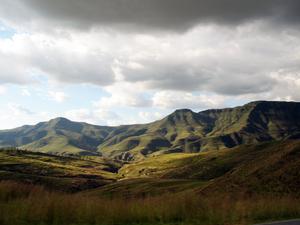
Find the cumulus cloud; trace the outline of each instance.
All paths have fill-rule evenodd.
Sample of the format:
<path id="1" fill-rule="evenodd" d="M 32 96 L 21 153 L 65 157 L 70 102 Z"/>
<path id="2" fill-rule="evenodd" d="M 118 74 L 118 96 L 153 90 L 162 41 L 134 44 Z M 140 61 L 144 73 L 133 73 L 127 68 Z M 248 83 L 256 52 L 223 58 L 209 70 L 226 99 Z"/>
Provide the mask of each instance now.
<path id="1" fill-rule="evenodd" d="M 0 72 L 1 70 L 0 77 L 0 84 L 5 84 L 9 83 L 25 85 L 26 84 L 31 84 L 36 82 L 30 71 L 30 67 L 27 66 L 30 65 L 18 56 L 17 55 L 3 54 L 1 51 L 1 45 L 0 47 Z"/>
<path id="2" fill-rule="evenodd" d="M 142 123 L 151 122 L 161 119 L 165 116 L 167 116 L 160 112 L 152 112 L 144 111 L 140 111 L 138 114 L 139 118 Z"/>
<path id="3" fill-rule="evenodd" d="M 118 104 L 134 107 L 139 107 L 149 105 L 149 101 L 145 96 L 154 91 L 182 91 L 189 92 L 200 91 L 233 96 L 258 93 L 264 93 L 272 91 L 280 80 L 271 75 L 280 71 L 281 78 L 290 72 L 299 73 L 300 33 L 294 30 L 284 30 L 280 32 L 265 29 L 266 24 L 262 22 L 254 22 L 242 25 L 234 29 L 215 25 L 204 25 L 198 26 L 184 34 L 165 34 L 160 36 L 153 34 L 127 34 L 116 32 L 95 31 L 85 32 L 66 31 L 67 34 L 59 36 L 39 33 L 27 34 L 16 34 L 11 39 L 0 40 L 0 54 L 4 55 L 0 65 L 3 72 L 0 76 L 0 83 L 13 83 L 22 84 L 37 82 L 36 74 L 45 76 L 49 79 L 68 84 L 80 83 L 87 83 L 97 85 L 104 88 L 110 96 L 102 98 L 100 104 L 105 107 Z"/>
<path id="4" fill-rule="evenodd" d="M 132 84 L 128 82 L 120 81 L 113 85 L 104 88 L 107 92 L 110 95 L 106 97 L 102 97 L 99 101 L 94 102 L 94 106 L 105 109 L 116 107 L 124 106 L 133 107 L 146 107 L 151 105 L 151 102 L 145 95 L 146 88 L 145 90 L 143 86 L 144 85 Z"/>
<path id="5" fill-rule="evenodd" d="M 81 109 L 76 109 L 70 110 L 64 113 L 65 116 L 70 119 L 76 121 L 84 121 L 92 124 L 111 125 L 118 125 L 121 123 L 120 118 L 117 114 L 111 111 L 106 110 L 102 110 L 95 108 L 90 109 L 86 108 L 79 108 Z"/>
<path id="6" fill-rule="evenodd" d="M 192 30 L 184 34 L 171 34 L 159 36 L 152 34 L 136 34 L 106 33 L 102 31 L 85 33 L 77 32 L 61 37 L 43 34 L 17 34 L 10 40 L 0 41 L 0 53 L 6 54 L 0 78 L 0 82 L 22 83 L 33 82 L 34 76 L 31 74 L 42 74 L 50 79 L 65 83 L 88 83 L 98 85 L 104 88 L 111 96 L 102 99 L 100 104 L 106 107 L 116 104 L 138 107 L 150 104 L 145 97 L 147 91 L 161 91 L 168 90 L 189 92 L 194 91 L 201 91 L 233 96 L 257 93 L 271 92 L 280 80 L 271 75 L 281 70 L 280 76 L 284 77 L 288 73 L 298 73 L 299 69 L 300 36 L 298 31 L 291 30 L 279 32 L 265 30 L 265 22 L 255 22 L 232 29 L 225 27 L 208 25 L 196 27 Z M 17 65 L 11 67 L 12 63 Z M 8 75 L 4 72 L 8 70 Z"/>
<path id="7" fill-rule="evenodd" d="M 148 112 L 142 111 L 138 112 L 136 116 L 132 117 L 126 117 L 122 116 L 119 114 L 109 110 L 105 110 L 97 108 L 87 109 L 89 108 L 81 108 L 79 109 L 75 109 L 64 112 L 64 116 L 74 121 L 83 121 L 88 123 L 101 125 L 108 126 L 117 126 L 127 124 L 125 125 L 132 124 L 136 124 L 150 122 L 163 118 L 164 115 L 158 112 Z"/>
<path id="8" fill-rule="evenodd" d="M 61 91 L 49 91 L 48 94 L 50 99 L 59 103 L 63 103 L 68 97 L 69 96 L 65 93 Z"/>
<path id="9" fill-rule="evenodd" d="M 199 94 L 195 94 L 187 92 L 169 91 L 160 91 L 162 92 L 157 92 L 153 97 L 153 106 L 171 109 L 185 108 L 189 108 L 197 110 L 209 108 L 219 108 L 223 106 L 226 99 L 224 97 L 217 95 Z"/>
<path id="10" fill-rule="evenodd" d="M 11 103 L 12 104 L 8 104 L 8 107 L 10 111 L 11 111 L 14 116 L 27 115 L 33 115 L 34 113 L 34 112 L 27 108 L 19 104 Z"/>
<path id="11" fill-rule="evenodd" d="M 27 97 L 31 96 L 31 92 L 26 88 L 23 88 L 21 91 L 21 95 L 23 96 L 27 96 Z"/>
<path id="12" fill-rule="evenodd" d="M 27 124 L 32 125 L 42 121 L 45 121 L 55 117 L 56 115 L 51 114 L 47 112 L 42 112 L 44 111 L 37 112 L 21 104 L 17 103 L 13 102 L 15 103 L 9 103 L 0 108 L 0 115 L 1 113 L 0 122 L 0 129 L 6 129 L 13 128 Z"/>
<path id="13" fill-rule="evenodd" d="M 272 74 L 278 71 L 286 71 L 290 68 L 297 67 L 299 60 L 299 47 L 300 41 L 298 32 L 282 32 L 278 33 L 264 32 L 264 23 L 253 23 L 234 29 L 224 28 L 217 26 L 200 26 L 185 35 L 147 38 L 143 41 L 138 40 L 136 46 L 136 54 L 133 54 L 119 64 L 120 68 L 126 80 L 130 82 L 143 82 L 149 89 L 162 90 L 205 91 L 226 95 L 238 95 L 268 92 L 274 88 L 279 80 L 274 78 Z M 281 76 L 285 76 L 285 72 L 281 72 Z M 132 67 L 133 63 L 139 66 Z"/>
<path id="14" fill-rule="evenodd" d="M 5 86 L 0 86 L 0 95 L 1 95 L 5 94 L 7 90 Z"/>
<path id="15" fill-rule="evenodd" d="M 300 91 L 299 93 L 300 87 L 300 74 L 299 72 L 286 74 L 283 76 L 279 73 L 273 75 L 274 79 L 278 79 L 277 85 L 274 89 L 272 97 L 276 100 L 291 101 L 300 101 Z"/>
<path id="16" fill-rule="evenodd" d="M 62 36 L 58 37 L 50 35 L 37 33 L 29 34 L 20 33 L 15 35 L 10 39 L 0 40 L 0 56 L 1 60 L 0 65 L 1 72 L 0 77 L 0 82 L 5 83 L 17 83 L 21 84 L 37 82 L 35 74 L 41 74 L 49 78 L 68 83 L 94 83 L 98 85 L 106 85 L 111 83 L 114 79 L 111 68 L 112 60 L 110 55 L 102 53 L 101 45 L 90 40 L 86 35 L 78 36 L 74 33 L 75 38 L 71 36 Z M 93 42 L 92 46 L 86 42 Z"/>

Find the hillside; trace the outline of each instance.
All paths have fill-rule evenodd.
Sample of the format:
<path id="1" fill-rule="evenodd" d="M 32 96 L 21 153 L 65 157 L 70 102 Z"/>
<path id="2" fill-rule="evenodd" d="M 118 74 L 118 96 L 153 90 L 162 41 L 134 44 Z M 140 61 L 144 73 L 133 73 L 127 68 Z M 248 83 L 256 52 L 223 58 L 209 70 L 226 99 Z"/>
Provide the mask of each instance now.
<path id="1" fill-rule="evenodd" d="M 59 118 L 46 122 L 40 123 L 34 126 L 25 126 L 10 130 L 0 131 L 0 146 L 4 147 L 11 146 L 15 146 L 34 151 L 59 154 L 102 155 L 107 157 L 125 161 L 137 161 L 149 156 L 178 152 L 193 153 L 232 148 L 244 144 L 254 144 L 276 140 L 280 140 L 296 138 L 300 138 L 300 103 L 292 102 L 274 102 L 260 101 L 250 103 L 240 107 L 221 109 L 217 109 L 202 111 L 197 113 L 187 109 L 177 110 L 161 120 L 147 124 L 135 125 L 127 125 L 116 127 L 97 126 L 84 123 L 73 122 L 63 118 Z"/>
<path id="2" fill-rule="evenodd" d="M 257 193 L 287 194 L 294 194 L 300 196 L 300 172 L 300 140 L 285 140 L 253 145 L 242 145 L 229 150 L 218 151 L 214 151 L 192 154 L 176 154 L 162 155 L 148 158 L 145 160 L 125 165 L 118 171 L 118 178 L 122 180 L 90 192 L 91 195 L 100 195 L 109 193 L 115 195 L 121 194 L 132 195 L 160 194 L 167 191 L 172 192 L 179 192 L 191 190 L 204 194 L 225 193 L 241 193 L 246 194 Z"/>
<path id="3" fill-rule="evenodd" d="M 87 159 L 83 159 L 68 157 L 58 156 L 41 153 L 30 152 L 13 149 L 2 149 L 0 152 L 0 180 L 11 180 L 15 181 L 42 185 L 50 189 L 74 192 L 97 187 L 113 182 L 116 178 L 116 173 L 121 165 L 115 162 L 97 157 L 96 158 L 90 157 Z"/>
<path id="4" fill-rule="evenodd" d="M 12 150 L 0 150 L 0 180 L 9 180 L 42 185 L 48 189 L 72 192 L 84 191 L 84 195 L 91 196 L 126 197 L 140 197 L 160 195 L 170 193 L 197 193 L 203 195 L 219 194 L 223 193 L 244 194 L 248 195 L 255 194 L 289 195 L 300 196 L 299 186 L 300 176 L 300 140 L 285 140 L 253 145 L 243 145 L 220 151 L 212 151 L 189 154 L 185 153 L 177 153 L 154 156 L 138 162 L 123 164 L 96 156 L 80 158 L 57 156 L 40 153 Z"/>
<path id="5" fill-rule="evenodd" d="M 188 153 L 231 148 L 243 144 L 252 144 L 275 140 L 280 140 L 299 136 L 300 126 L 300 122 L 299 118 L 300 112 L 300 103 L 272 102 L 253 102 L 240 107 L 217 110 L 209 110 L 197 113 L 190 110 L 177 110 L 172 114 L 161 120 L 144 126 L 131 128 L 131 133 L 138 133 L 138 135 L 130 135 L 128 138 L 128 132 L 122 132 L 114 137 L 112 140 L 107 141 L 100 145 L 100 149 L 107 153 L 114 155 L 117 150 L 120 152 L 130 152 L 133 156 L 138 158 L 142 155 L 182 152 Z"/>
<path id="6" fill-rule="evenodd" d="M 91 125 L 86 123 L 74 122 L 64 118 L 57 118 L 46 122 L 42 122 L 32 126 L 24 126 L 16 129 L 0 131 L 0 147 L 21 147 L 25 149 L 46 153 L 67 154 L 94 155 L 98 155 L 97 150 L 97 146 L 104 141 L 107 136 L 113 129 L 109 127 Z"/>

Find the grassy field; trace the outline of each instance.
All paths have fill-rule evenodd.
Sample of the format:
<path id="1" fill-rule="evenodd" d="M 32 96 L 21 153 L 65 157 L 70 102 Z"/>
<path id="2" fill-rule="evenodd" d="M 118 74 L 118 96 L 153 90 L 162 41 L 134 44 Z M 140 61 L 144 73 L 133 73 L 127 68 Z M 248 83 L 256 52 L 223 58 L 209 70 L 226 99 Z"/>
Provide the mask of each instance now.
<path id="1" fill-rule="evenodd" d="M 147 197 L 158 196 L 166 194 L 175 193 L 185 193 L 195 191 L 204 186 L 208 184 L 202 181 L 186 179 L 165 179 L 143 178 L 139 178 L 137 179 L 126 179 L 122 180 L 91 190 L 85 191 L 83 195 L 89 196 L 93 196 L 115 198 L 122 198 L 143 197 Z"/>
<path id="2" fill-rule="evenodd" d="M 266 196 L 262 197 L 256 196 L 247 197 L 243 196 L 224 196 L 204 197 L 192 192 L 177 194 L 168 194 L 155 197 L 134 198 L 118 198 L 110 199 L 84 195 L 80 194 L 67 194 L 47 191 L 40 186 L 28 185 L 21 185 L 17 183 L 5 181 L 0 183 L 0 224 L 5 225 L 76 225 L 129 225 L 136 224 L 155 225 L 160 224 L 169 225 L 173 224 L 192 225 L 214 225 L 237 224 L 250 224 L 256 222 L 300 217 L 300 209 L 299 200 L 288 196 L 282 197 Z"/>

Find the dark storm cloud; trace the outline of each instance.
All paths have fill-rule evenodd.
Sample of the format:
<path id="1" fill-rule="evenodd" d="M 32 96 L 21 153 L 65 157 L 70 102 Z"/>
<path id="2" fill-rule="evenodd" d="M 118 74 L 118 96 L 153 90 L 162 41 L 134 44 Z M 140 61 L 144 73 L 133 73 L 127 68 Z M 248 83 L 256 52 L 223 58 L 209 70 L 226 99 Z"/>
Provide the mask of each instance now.
<path id="1" fill-rule="evenodd" d="M 210 22 L 222 24 L 231 24 L 236 25 L 250 20 L 259 19 L 267 19 L 282 23 L 298 24 L 300 21 L 300 0 L 50 0 L 22 0 L 14 1 L 2 0 L 2 13 L 16 20 L 20 19 L 34 23 L 38 20 L 45 21 L 50 21 L 56 25 L 64 26 L 68 25 L 83 28 L 89 28 L 93 26 L 109 25 L 130 27 L 137 28 L 148 28 L 174 30 L 185 30 L 199 23 L 205 23 Z"/>

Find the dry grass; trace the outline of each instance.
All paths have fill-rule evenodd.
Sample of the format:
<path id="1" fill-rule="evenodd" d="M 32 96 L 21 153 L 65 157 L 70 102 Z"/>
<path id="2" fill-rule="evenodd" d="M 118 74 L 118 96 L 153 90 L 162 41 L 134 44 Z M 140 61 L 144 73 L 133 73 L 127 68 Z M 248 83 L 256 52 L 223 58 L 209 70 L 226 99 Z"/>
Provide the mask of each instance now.
<path id="1" fill-rule="evenodd" d="M 5 225 L 17 225 L 21 224 L 26 225 L 64 225 L 68 224 L 77 225 L 124 225 L 131 224 L 182 224 L 186 225 L 191 224 L 206 224 L 210 225 L 227 224 L 249 224 L 253 222 L 292 218 L 300 217 L 300 208 L 299 199 L 294 199 L 291 197 L 278 197 L 274 198 L 268 197 L 235 197 L 234 199 L 227 196 L 204 198 L 198 195 L 191 193 L 187 193 L 178 195 L 166 195 L 158 197 L 152 197 L 140 199 L 103 199 L 95 197 L 89 197 L 78 194 L 69 194 L 54 192 L 49 192 L 38 186 L 20 184 L 11 182 L 0 182 L 0 224 Z"/>

